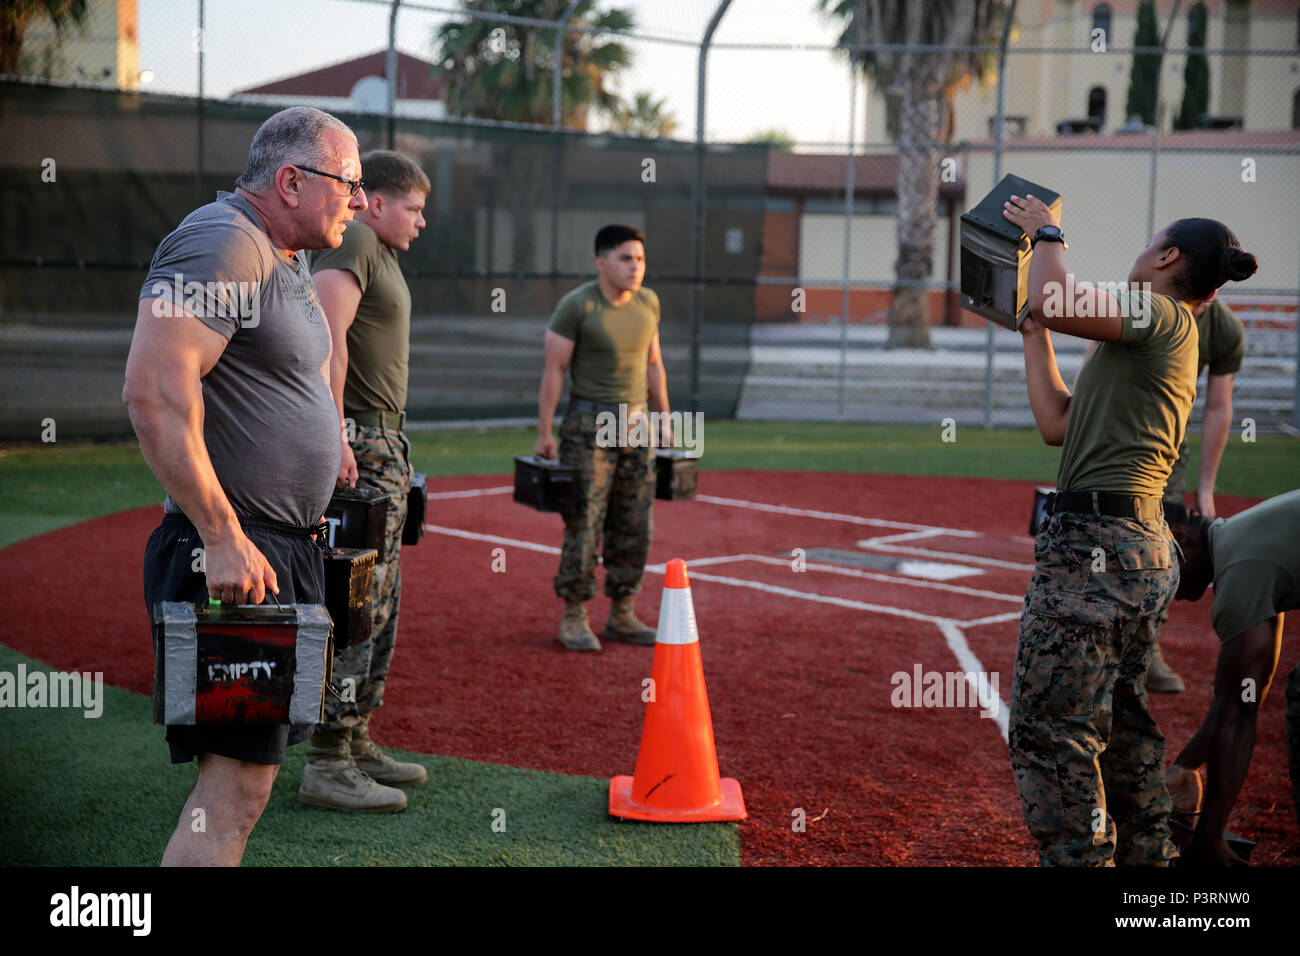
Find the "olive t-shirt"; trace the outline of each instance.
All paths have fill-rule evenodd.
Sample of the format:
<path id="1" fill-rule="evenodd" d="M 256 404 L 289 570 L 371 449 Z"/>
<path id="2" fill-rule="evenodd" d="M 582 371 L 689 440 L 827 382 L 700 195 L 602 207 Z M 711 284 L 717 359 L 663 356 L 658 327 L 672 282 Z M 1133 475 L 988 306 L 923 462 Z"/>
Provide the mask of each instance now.
<path id="1" fill-rule="evenodd" d="M 1244 326 L 1240 319 L 1216 297 L 1197 320 L 1199 339 L 1199 361 L 1198 372 L 1208 365 L 1210 375 L 1221 375 L 1234 374 L 1240 371 L 1244 355 Z"/>
<path id="2" fill-rule="evenodd" d="M 652 290 L 641 288 L 623 306 L 614 306 L 605 298 L 595 280 L 566 294 L 556 306 L 548 326 L 549 330 L 573 341 L 575 346 L 570 365 L 572 396 L 600 403 L 641 403 L 647 401 L 647 361 L 650 342 L 658 330 L 660 311 L 658 298 Z"/>
<path id="3" fill-rule="evenodd" d="M 1082 368 L 1071 404 L 1056 486 L 1060 490 L 1104 491 L 1143 497 L 1161 497 L 1177 457 L 1195 395 L 1199 338 L 1190 310 L 1164 295 L 1131 291 L 1119 297 L 1123 323 L 1121 341 L 1101 343 Z"/>
<path id="4" fill-rule="evenodd" d="M 1213 626 L 1221 641 L 1231 640 L 1257 624 L 1285 611 L 1300 607 L 1300 489 L 1267 500 L 1233 517 L 1214 521 L 1209 530 L 1209 542 L 1214 573 Z"/>
<path id="5" fill-rule="evenodd" d="M 355 318 L 347 333 L 348 363 L 343 395 L 345 414 L 369 410 L 400 412 L 405 409 L 408 389 L 411 297 L 394 249 L 384 244 L 370 226 L 355 218 L 347 227 L 340 247 L 312 252 L 309 260 L 312 274 L 329 269 L 347 270 L 357 278 L 362 294 Z"/>
<path id="6" fill-rule="evenodd" d="M 233 509 L 241 516 L 266 518 L 304 528 L 319 521 L 332 496 L 340 460 L 340 419 L 322 369 L 330 353 L 330 335 L 302 253 L 290 255 L 273 246 L 253 205 L 238 195 L 220 191 L 217 201 L 194 210 L 159 244 L 139 297 L 176 300 L 202 323 L 228 339 L 224 352 L 201 381 L 204 407 L 203 438 L 214 472 Z M 179 511 L 169 495 L 165 510 Z"/>

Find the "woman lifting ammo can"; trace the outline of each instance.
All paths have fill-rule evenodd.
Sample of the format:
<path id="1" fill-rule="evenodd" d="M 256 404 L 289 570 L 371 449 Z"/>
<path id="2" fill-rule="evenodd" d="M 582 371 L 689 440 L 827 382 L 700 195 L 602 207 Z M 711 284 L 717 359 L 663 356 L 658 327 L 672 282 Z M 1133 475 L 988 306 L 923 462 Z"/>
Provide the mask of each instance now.
<path id="1" fill-rule="evenodd" d="M 1196 394 L 1197 330 L 1192 311 L 1228 280 L 1241 281 L 1256 272 L 1257 263 L 1225 225 L 1209 218 L 1180 219 L 1162 230 L 1136 258 L 1125 289 L 1109 290 L 1077 285 L 1067 277 L 1063 236 L 1055 218 L 1043 201 L 1012 195 L 1003 214 L 1033 238 L 1034 253 L 1028 270 L 1030 315 L 1021 326 L 1029 399 L 1037 426 L 1047 444 L 1063 446 L 1049 517 L 1035 539 L 1035 565 L 1021 618 L 1009 721 L 1011 761 L 1023 809 L 1043 865 L 1163 865 L 1177 854 L 1169 836 L 1164 739 L 1148 707 L 1145 679 L 1162 615 L 1173 598 L 1180 577 L 1161 503 Z M 1100 342 L 1081 370 L 1073 395 L 1064 384 L 1055 359 L 1049 329 Z"/>

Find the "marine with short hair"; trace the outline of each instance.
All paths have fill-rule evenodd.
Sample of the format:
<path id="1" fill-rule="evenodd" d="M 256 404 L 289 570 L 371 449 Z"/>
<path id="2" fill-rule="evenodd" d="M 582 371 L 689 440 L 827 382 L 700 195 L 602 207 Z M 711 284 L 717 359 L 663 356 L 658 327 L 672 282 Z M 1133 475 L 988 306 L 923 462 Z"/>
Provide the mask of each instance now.
<path id="1" fill-rule="evenodd" d="M 381 705 L 395 650 L 401 585 L 400 548 L 412 478 L 409 443 L 404 431 L 409 372 L 411 296 L 396 253 L 407 249 L 426 225 L 423 212 L 431 182 L 417 163 L 400 153 L 378 149 L 360 157 L 370 205 L 353 220 L 338 247 L 313 253 L 310 263 L 314 282 L 324 308 L 334 346 L 331 368 L 332 393 L 338 410 L 354 434 L 343 433 L 338 483 L 378 490 L 389 498 L 383 562 L 375 564 L 372 580 L 372 638 L 334 653 L 333 682 L 349 689 L 345 700 L 327 694 L 324 719 L 312 736 L 299 793 L 300 802 L 314 807 L 349 812 L 398 812 L 408 803 L 400 786 L 424 783 L 428 772 L 418 763 L 397 761 L 373 743 L 369 729 L 371 717 Z"/>
<path id="2" fill-rule="evenodd" d="M 612 601 L 603 635 L 608 639 L 653 646 L 656 632 L 636 616 L 634 607 L 651 541 L 654 470 L 653 443 L 672 445 L 669 400 L 659 338 L 660 307 L 657 295 L 642 286 L 645 269 L 644 235 L 632 226 L 613 224 L 600 229 L 595 240 L 597 279 L 570 292 L 555 306 L 546 334 L 544 368 L 539 394 L 538 438 L 533 451 L 543 458 L 555 458 L 556 444 L 551 427 L 567 370 L 573 378 L 569 404 L 560 429 L 559 460 L 575 468 L 575 492 L 571 507 L 564 512 L 565 532 L 560 565 L 553 582 L 556 593 L 566 604 L 558 639 L 565 647 L 577 651 L 599 651 L 602 645 L 590 627 L 585 604 L 596 593 L 595 568 L 597 551 L 603 549 L 606 593 Z M 647 406 L 661 414 L 661 433 L 644 442 L 613 444 L 598 439 L 600 418 L 643 416 Z"/>

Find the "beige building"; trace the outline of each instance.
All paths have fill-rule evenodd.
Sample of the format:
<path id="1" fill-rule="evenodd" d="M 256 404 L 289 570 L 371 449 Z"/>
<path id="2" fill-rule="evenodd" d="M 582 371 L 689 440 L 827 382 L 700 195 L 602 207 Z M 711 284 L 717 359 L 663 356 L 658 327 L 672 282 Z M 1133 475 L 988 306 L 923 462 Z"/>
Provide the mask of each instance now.
<path id="1" fill-rule="evenodd" d="M 1133 47 L 1136 33 L 1138 0 L 1023 0 L 1017 6 L 1017 21 L 1007 59 L 1006 113 L 1009 134 L 1035 137 L 1055 135 L 1060 123 L 1073 120 L 1081 130 L 1090 116 L 1099 121 L 1099 133 L 1109 133 L 1124 125 L 1133 54 L 1111 51 Z M 1293 50 L 1295 55 L 1241 56 L 1209 54 L 1209 115 L 1239 120 L 1245 131 L 1300 128 L 1300 6 L 1293 0 L 1206 0 L 1206 49 Z M 955 140 L 977 140 L 991 136 L 997 111 L 995 76 L 985 90 L 975 85 L 955 98 Z M 1185 54 L 1166 54 L 1161 63 L 1160 128 L 1169 131 L 1182 103 Z M 870 142 L 886 142 L 884 98 L 874 90 L 868 99 L 867 130 Z M 1195 3 L 1182 2 L 1169 34 L 1168 49 L 1183 49 L 1187 47 L 1189 18 Z M 1163 36 L 1175 0 L 1156 0 L 1157 30 Z M 1076 53 L 1016 52 L 1020 49 L 1049 47 L 1081 51 Z"/>
<path id="2" fill-rule="evenodd" d="M 71 25 L 60 34 L 48 20 L 43 17 L 32 24 L 25 34 L 19 65 L 19 74 L 64 82 L 93 84 L 132 90 L 139 88 L 139 37 L 137 0 L 88 0 L 86 21 L 81 26 Z"/>

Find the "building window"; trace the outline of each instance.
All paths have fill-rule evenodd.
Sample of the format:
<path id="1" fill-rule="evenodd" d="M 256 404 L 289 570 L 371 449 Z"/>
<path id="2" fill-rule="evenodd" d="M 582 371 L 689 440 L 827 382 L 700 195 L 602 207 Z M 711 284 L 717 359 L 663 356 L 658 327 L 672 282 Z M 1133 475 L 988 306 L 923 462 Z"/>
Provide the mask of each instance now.
<path id="1" fill-rule="evenodd" d="M 1023 137 L 1026 133 L 1028 122 L 1027 116 L 1005 115 L 1004 120 L 1004 126 L 1005 136 L 1012 137 Z M 988 120 L 989 136 L 996 137 L 996 116 L 990 116 Z"/>
<path id="2" fill-rule="evenodd" d="M 1104 31 L 1104 35 L 1108 42 L 1111 26 L 1111 9 L 1109 4 L 1102 3 L 1095 6 L 1093 10 L 1093 31 L 1100 29 Z"/>
<path id="3" fill-rule="evenodd" d="M 1097 120 L 1099 129 L 1105 125 L 1107 97 L 1106 89 L 1101 86 L 1095 86 L 1090 89 L 1088 96 L 1088 116 Z"/>

